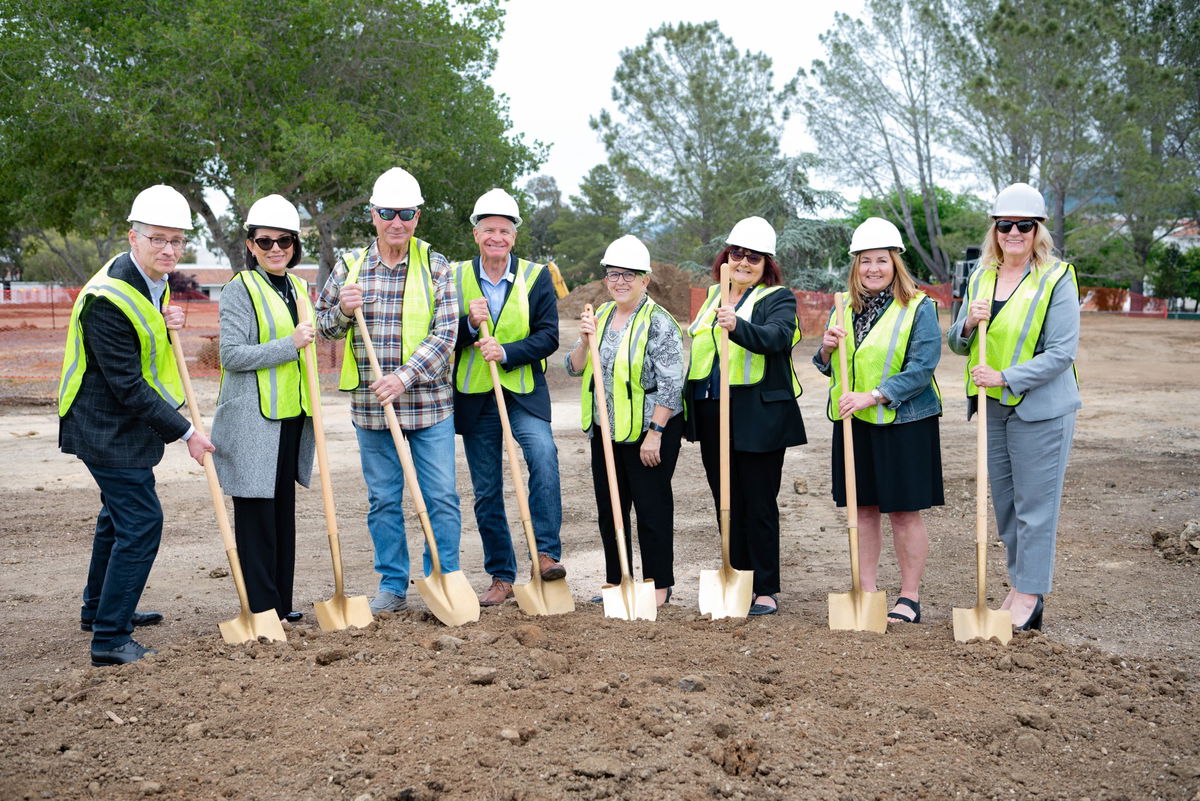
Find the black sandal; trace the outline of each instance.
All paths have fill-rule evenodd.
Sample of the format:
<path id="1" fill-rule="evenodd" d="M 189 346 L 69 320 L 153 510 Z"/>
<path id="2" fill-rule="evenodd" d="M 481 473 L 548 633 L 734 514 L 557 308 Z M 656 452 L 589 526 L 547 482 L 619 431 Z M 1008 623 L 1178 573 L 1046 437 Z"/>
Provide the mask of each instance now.
<path id="1" fill-rule="evenodd" d="M 921 610 L 919 602 L 913 600 L 904 596 L 900 596 L 897 600 L 895 606 L 904 606 L 913 611 L 914 617 L 910 619 L 894 611 L 889 611 L 887 617 L 889 621 L 893 620 L 906 623 L 919 623 L 921 619 Z"/>
<path id="2" fill-rule="evenodd" d="M 764 595 L 754 595 L 752 598 L 752 604 L 748 612 L 749 616 L 759 616 L 775 614 L 778 612 L 778 598 L 773 594 L 766 594 Z M 768 597 L 775 601 L 776 606 L 770 606 L 763 604 L 758 604 L 756 600 L 760 597 Z"/>

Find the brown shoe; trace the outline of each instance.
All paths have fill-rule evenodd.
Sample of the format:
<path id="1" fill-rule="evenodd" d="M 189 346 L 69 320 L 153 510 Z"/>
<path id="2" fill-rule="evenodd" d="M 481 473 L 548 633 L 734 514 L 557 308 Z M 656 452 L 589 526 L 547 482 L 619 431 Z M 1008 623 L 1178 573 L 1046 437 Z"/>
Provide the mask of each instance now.
<path id="1" fill-rule="evenodd" d="M 499 579 L 493 579 L 492 583 L 488 589 L 481 595 L 479 602 L 481 606 L 495 606 L 503 604 L 505 600 L 514 597 L 511 583 L 503 581 Z"/>
<path id="2" fill-rule="evenodd" d="M 558 562 L 545 553 L 539 553 L 538 558 L 538 564 L 542 580 L 547 581 L 559 580 L 565 578 L 566 572 L 565 568 Z"/>

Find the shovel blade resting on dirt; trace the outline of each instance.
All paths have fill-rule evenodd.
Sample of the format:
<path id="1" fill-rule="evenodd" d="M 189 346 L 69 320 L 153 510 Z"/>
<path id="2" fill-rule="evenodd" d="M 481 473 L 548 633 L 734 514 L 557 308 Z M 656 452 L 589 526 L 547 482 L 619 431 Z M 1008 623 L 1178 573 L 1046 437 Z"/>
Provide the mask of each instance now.
<path id="1" fill-rule="evenodd" d="M 391 401 L 383 404 L 385 416 L 402 468 L 407 486 L 420 522 L 426 545 L 430 555 L 432 572 L 414 583 L 433 616 L 448 626 L 457 626 L 480 620 L 480 608 L 478 598 L 462 571 L 442 572 L 437 545 L 418 480 L 411 454 L 404 439 Z M 361 308 L 354 309 L 357 333 L 361 338 L 376 382 L 383 376 Z"/>
<path id="2" fill-rule="evenodd" d="M 829 626 L 831 630 L 869 631 L 876 633 L 885 633 L 887 624 L 887 615 L 886 594 L 881 591 L 871 592 L 853 591 L 846 593 L 829 593 L 828 598 Z"/>
<path id="3" fill-rule="evenodd" d="M 641 619 L 655 621 L 657 614 L 657 606 L 654 582 L 650 580 L 635 581 L 631 576 L 626 574 L 619 585 L 604 585 L 601 589 L 601 594 L 605 616 L 627 620 Z M 624 538 L 624 531 L 617 530 L 617 538 Z"/>
<path id="4" fill-rule="evenodd" d="M 331 477 L 324 432 L 321 396 L 317 372 L 317 357 L 315 345 L 311 342 L 305 349 L 304 369 L 313 420 L 314 434 L 328 539 L 333 566 L 335 587 L 333 596 L 329 600 L 314 602 L 314 608 L 319 626 L 326 631 L 342 630 L 349 627 L 365 628 L 374 620 L 366 596 L 347 597 L 344 593 L 342 563 Z M 298 307 L 299 322 L 310 322 L 308 302 L 299 302 Z"/>
<path id="5" fill-rule="evenodd" d="M 1005 645 L 1011 640 L 1013 630 L 1010 610 L 991 610 L 986 602 L 988 468 L 987 461 L 987 410 L 985 393 L 981 390 L 977 394 L 977 415 L 976 544 L 977 602 L 974 608 L 952 608 L 955 641 L 964 642 L 977 638 L 988 640 L 995 638 Z M 979 364 L 987 364 L 986 338 L 987 334 L 987 320 L 981 320 L 978 325 L 976 337 L 979 344 Z"/>
<path id="6" fill-rule="evenodd" d="M 261 637 L 274 641 L 286 641 L 286 635 L 274 610 L 255 613 L 250 611 L 244 579 L 233 533 L 230 526 L 222 492 L 216 473 L 211 453 L 205 453 L 204 458 L 204 467 L 216 518 L 240 604 L 240 613 L 236 618 L 217 624 L 225 642 L 235 644 L 256 640 Z M 203 424 L 195 398 L 178 332 L 170 337 L 175 358 L 193 425 L 197 432 L 204 433 Z"/>

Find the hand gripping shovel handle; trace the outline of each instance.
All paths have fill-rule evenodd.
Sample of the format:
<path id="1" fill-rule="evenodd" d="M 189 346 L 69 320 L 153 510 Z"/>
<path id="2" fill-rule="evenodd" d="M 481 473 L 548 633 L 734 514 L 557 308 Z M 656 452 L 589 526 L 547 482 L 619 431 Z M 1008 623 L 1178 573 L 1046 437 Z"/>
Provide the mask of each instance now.
<path id="1" fill-rule="evenodd" d="M 852 588 L 855 593 L 861 592 L 861 584 L 858 547 L 857 492 L 851 416 L 842 416 L 843 439 L 844 473 L 852 581 Z M 841 381 L 846 382 L 849 376 L 847 359 L 845 347 L 839 343 L 838 352 Z M 838 292 L 834 294 L 836 316 L 839 324 L 845 324 L 844 303 L 842 293 Z M 847 332 L 847 336 L 853 336 L 852 327 Z M 849 388 L 844 385 L 841 389 L 843 393 Z"/>

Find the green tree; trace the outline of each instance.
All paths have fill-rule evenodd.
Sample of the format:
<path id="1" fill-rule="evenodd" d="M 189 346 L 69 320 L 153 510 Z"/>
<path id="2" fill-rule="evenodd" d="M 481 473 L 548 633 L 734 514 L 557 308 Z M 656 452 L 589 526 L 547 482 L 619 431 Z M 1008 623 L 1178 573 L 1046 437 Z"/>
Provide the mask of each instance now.
<path id="1" fill-rule="evenodd" d="M 554 178 L 548 175 L 537 175 L 525 184 L 525 194 L 529 199 L 522 203 L 523 215 L 523 224 L 520 230 L 531 259 L 541 262 L 552 260 L 556 252 L 557 236 L 551 229 L 563 208 L 561 193 Z"/>
<path id="2" fill-rule="evenodd" d="M 550 232 L 556 238 L 555 255 L 565 281 L 572 287 L 599 278 L 601 273 L 600 261 L 607 245 L 627 232 L 625 225 L 630 209 L 617 191 L 617 178 L 606 165 L 595 165 L 579 185 L 580 194 L 570 197 L 570 204 L 562 209 L 550 227 Z"/>
<path id="3" fill-rule="evenodd" d="M 771 59 L 762 53 L 740 52 L 715 22 L 667 24 L 650 32 L 642 45 L 622 52 L 612 94 L 615 111 L 604 110 L 590 122 L 600 134 L 621 191 L 634 210 L 638 229 L 655 233 L 657 255 L 669 262 L 702 256 L 704 247 L 724 236 L 738 219 L 763 212 L 760 205 L 765 198 L 776 204 L 781 196 L 790 204 L 786 216 L 795 216 L 797 206 L 811 206 L 814 194 L 796 174 L 803 163 L 782 157 L 778 136 L 779 124 L 788 117 L 795 92 L 774 90 Z"/>
<path id="4" fill-rule="evenodd" d="M 1172 306 L 1182 310 L 1184 301 L 1189 298 L 1193 300 L 1193 311 L 1200 310 L 1200 248 L 1181 250 L 1173 245 L 1163 247 L 1158 247 L 1152 255 L 1152 272 L 1153 290 L 1156 297 L 1169 299 Z"/>

